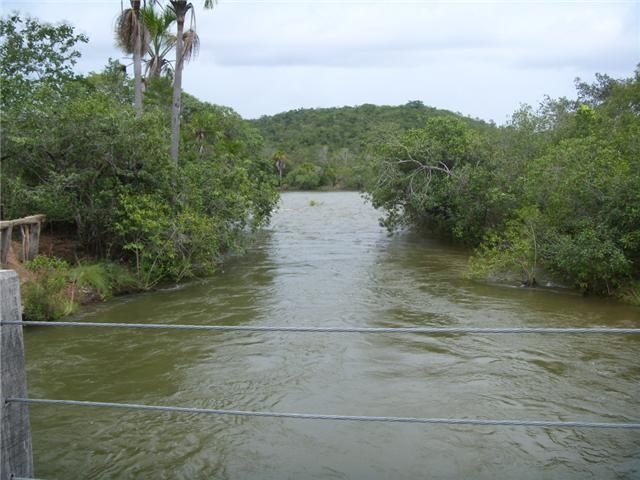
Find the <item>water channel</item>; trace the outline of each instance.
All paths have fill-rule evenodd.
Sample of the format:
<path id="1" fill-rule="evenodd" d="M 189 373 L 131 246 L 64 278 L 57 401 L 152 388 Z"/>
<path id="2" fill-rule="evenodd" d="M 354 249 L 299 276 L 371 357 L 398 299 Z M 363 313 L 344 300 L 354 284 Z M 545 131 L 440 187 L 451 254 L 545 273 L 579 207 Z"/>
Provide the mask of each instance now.
<path id="1" fill-rule="evenodd" d="M 392 416 L 629 422 L 640 419 L 640 337 L 629 335 L 463 335 L 201 332 L 73 328 L 30 328 L 25 335 L 29 389 L 31 397 L 265 411 Z M 394 424 L 218 416 L 34 405 L 30 408 L 36 477 L 48 479 L 292 479 L 545 478 L 640 478 L 640 430 L 562 429 Z M 121 298 L 84 310 L 75 321 L 245 325 L 401 327 L 406 326 L 579 326 L 640 327 L 640 309 L 604 299 L 586 298 L 565 290 L 520 288 L 471 282 L 462 278 L 468 253 L 462 249 L 407 233 L 390 236 L 377 224 L 378 214 L 355 193 L 286 193 L 272 223 L 246 255 L 228 262 L 223 272 L 208 279 L 153 293 Z"/>

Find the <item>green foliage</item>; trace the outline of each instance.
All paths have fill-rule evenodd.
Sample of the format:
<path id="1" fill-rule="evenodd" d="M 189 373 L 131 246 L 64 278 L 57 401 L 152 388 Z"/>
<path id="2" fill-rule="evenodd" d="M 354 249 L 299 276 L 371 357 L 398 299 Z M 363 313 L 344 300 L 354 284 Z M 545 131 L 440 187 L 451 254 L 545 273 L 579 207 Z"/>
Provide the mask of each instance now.
<path id="1" fill-rule="evenodd" d="M 90 73 L 86 79 L 87 84 L 93 89 L 106 94 L 119 103 L 124 105 L 133 103 L 134 97 L 132 81 L 127 77 L 126 70 L 126 66 L 115 60 L 109 58 L 107 64 L 101 73 Z"/>
<path id="2" fill-rule="evenodd" d="M 35 259 L 25 262 L 25 267 L 31 272 L 29 279 L 22 287 L 23 312 L 25 319 L 40 321 L 55 320 L 72 313 L 78 308 L 80 302 L 85 298 L 104 300 L 111 298 L 115 293 L 139 289 L 137 280 L 122 266 L 110 262 L 90 263 L 81 263 L 75 266 L 71 266 L 61 258 L 38 255 Z"/>
<path id="3" fill-rule="evenodd" d="M 45 213 L 50 221 L 62 223 L 75 223 L 81 241 L 95 254 L 104 254 L 109 246 L 105 235 L 110 229 L 113 211 L 117 205 L 117 195 L 122 192 L 160 188 L 167 185 L 170 170 L 165 140 L 166 130 L 159 116 L 149 113 L 142 117 L 135 117 L 130 106 L 120 105 L 109 95 L 81 84 L 68 85 L 69 98 L 62 102 L 52 102 L 37 112 L 26 112 L 8 126 L 2 139 L 4 184 L 6 211 L 9 216 L 17 217 L 38 212 Z"/>
<path id="4" fill-rule="evenodd" d="M 451 112 L 424 106 L 421 102 L 413 101 L 401 106 L 378 106 L 367 104 L 355 107 L 312 109 L 301 109 L 265 117 L 250 122 L 258 128 L 265 139 L 265 152 L 270 158 L 279 151 L 286 152 L 287 158 L 284 183 L 286 188 L 311 190 L 332 188 L 361 189 L 372 182 L 370 146 L 381 142 L 392 134 L 423 126 L 427 120 L 436 116 L 457 117 Z M 482 125 L 479 121 L 464 119 L 467 124 Z"/>
<path id="5" fill-rule="evenodd" d="M 584 292 L 591 292 L 611 295 L 614 290 L 628 280 L 631 272 L 631 264 L 624 251 L 615 241 L 615 236 L 603 226 L 588 223 L 573 234 L 564 234 L 557 237 L 553 246 L 553 256 L 550 260 L 550 265 L 563 276 Z"/>
<path id="6" fill-rule="evenodd" d="M 581 130 L 581 136 L 562 140 L 546 154 L 532 161 L 528 169 L 525 193 L 529 202 L 538 205 L 544 213 L 544 219 L 550 233 L 545 242 L 545 259 L 549 269 L 559 274 L 561 278 L 586 292 L 609 294 L 638 274 L 637 266 L 634 274 L 633 264 L 640 256 L 640 161 L 636 153 L 625 154 L 632 135 L 625 126 L 625 135 L 619 135 L 619 125 L 612 125 L 607 117 L 600 117 L 601 126 Z M 579 106 L 576 117 L 603 115 L 601 108 L 591 113 Z"/>
<path id="7" fill-rule="evenodd" d="M 172 73 L 171 61 L 167 58 L 174 48 L 176 41 L 176 37 L 171 31 L 171 26 L 176 20 L 175 12 L 169 8 L 157 8 L 157 4 L 153 2 L 148 5 L 144 5 L 140 11 L 141 22 L 145 27 L 148 38 L 147 42 L 146 56 L 149 56 L 144 61 L 146 65 L 146 69 L 145 76 L 152 78 Z"/>
<path id="8" fill-rule="evenodd" d="M 504 226 L 498 231 L 491 230 L 487 232 L 485 239 L 469 263 L 469 276 L 473 278 L 494 277 L 509 279 L 514 275 L 518 276 L 522 284 L 532 286 L 536 284 L 536 276 L 538 268 L 539 251 L 540 247 L 538 238 L 540 234 L 540 212 L 532 207 L 516 212 L 517 218 L 506 222 Z"/>
<path id="9" fill-rule="evenodd" d="M 185 149 L 181 180 L 183 184 L 180 191 L 186 200 L 202 206 L 205 213 L 218 219 L 218 227 L 227 239 L 247 227 L 256 228 L 267 224 L 279 197 L 277 186 L 277 173 L 270 159 L 262 156 L 263 140 L 257 131 L 252 128 L 232 109 L 198 101 L 193 97 L 185 94 L 183 140 Z M 222 245 L 229 246 L 230 242 L 226 241 Z"/>
<path id="10" fill-rule="evenodd" d="M 137 290 L 137 281 L 124 267 L 111 263 L 101 263 L 82 263 L 70 269 L 69 274 L 70 287 L 73 300 L 77 291 L 84 292 L 89 292 L 92 296 L 96 296 L 101 300 L 106 300 L 112 297 L 116 293 L 130 289 Z"/>
<path id="11" fill-rule="evenodd" d="M 277 176 L 270 161 L 262 156 L 262 137 L 232 110 L 203 102 L 184 94 L 181 162 L 176 166 L 169 158 L 171 88 L 163 77 L 150 82 L 144 114 L 136 115 L 131 104 L 132 87 L 120 64 L 110 61 L 105 71 L 82 78 L 58 74 L 73 65 L 72 57 L 50 74 L 45 71 L 37 86 L 24 91 L 25 100 L 1 112 L 3 134 L 0 140 L 2 153 L 1 200 L 8 218 L 38 213 L 46 214 L 50 228 L 76 231 L 84 252 L 100 258 L 111 259 L 132 265 L 143 288 L 169 279 L 175 280 L 211 272 L 219 263 L 223 255 L 238 244 L 238 238 L 249 228 L 257 228 L 267 222 L 278 199 Z M 107 296 L 107 274 L 96 267 L 85 267 L 72 272 L 71 282 L 79 291 L 87 281 L 101 298 Z M 13 84 L 9 83 L 2 90 L 3 97 L 12 95 Z M 60 33 L 64 42 L 73 38 L 71 30 Z M 15 51 L 27 61 L 35 52 Z"/>
<path id="12" fill-rule="evenodd" d="M 469 213 L 466 205 L 460 205 L 459 196 L 467 189 L 469 166 L 481 162 L 486 154 L 480 135 L 460 119 L 453 117 L 434 117 L 426 122 L 424 128 L 411 130 L 390 141 L 380 145 L 374 167 L 378 180 L 369 192 L 373 205 L 387 211 L 383 222 L 390 230 L 406 224 L 429 225 L 443 232 L 453 232 L 465 230 L 459 219 Z"/>
<path id="13" fill-rule="evenodd" d="M 384 141 L 378 150 L 375 163 L 378 181 L 368 190 L 372 203 L 386 210 L 385 223 L 390 227 L 402 225 L 427 226 L 477 248 L 470 262 L 470 276 L 518 276 L 523 283 L 534 285 L 537 273 L 542 270 L 587 293 L 610 295 L 619 293 L 633 299 L 640 269 L 640 67 L 632 79 L 615 80 L 605 75 L 597 75 L 595 84 L 578 83 L 578 101 L 546 98 L 537 110 L 524 105 L 514 114 L 510 123 L 503 127 L 473 129 L 449 120 L 434 124 L 431 120 L 425 128 L 397 134 Z"/>
<path id="14" fill-rule="evenodd" d="M 312 190 L 318 188 L 324 184 L 323 171 L 322 167 L 309 162 L 304 162 L 296 167 L 288 173 L 285 180 L 287 184 L 292 185 L 304 190 Z"/>
<path id="15" fill-rule="evenodd" d="M 632 281 L 620 288 L 618 295 L 624 302 L 638 306 L 640 306 L 640 281 Z"/>
<path id="16" fill-rule="evenodd" d="M 5 17 L 0 22 L 0 80 L 2 87 L 1 105 L 3 109 L 22 104 L 28 99 L 33 90 L 45 86 L 51 91 L 56 91 L 66 82 L 76 77 L 73 71 L 73 66 L 81 55 L 77 49 L 80 43 L 87 43 L 87 37 L 81 34 L 75 34 L 72 26 L 66 24 L 54 25 L 41 23 L 31 18 L 22 18 L 18 13 Z"/>
<path id="17" fill-rule="evenodd" d="M 56 290 L 54 286 L 56 282 L 47 276 L 44 276 L 36 281 L 29 281 L 24 284 L 22 288 L 22 298 L 24 306 L 23 311 L 23 316 L 24 320 L 43 321 L 56 320 L 72 313 L 77 309 L 77 304 L 71 301 L 65 294 L 64 289 Z"/>
<path id="18" fill-rule="evenodd" d="M 39 255 L 34 259 L 25 263 L 26 268 L 32 272 L 32 279 L 24 283 L 22 287 L 23 315 L 25 319 L 39 321 L 54 320 L 73 312 L 77 306 L 66 294 L 68 283 L 69 265 L 61 259 Z"/>
<path id="19" fill-rule="evenodd" d="M 172 86 L 170 78 L 166 77 L 153 77 L 145 80 L 146 88 L 144 98 L 144 102 L 145 108 L 153 108 L 161 112 L 165 115 L 166 121 L 170 122 L 172 90 Z"/>
<path id="20" fill-rule="evenodd" d="M 51 271 L 56 270 L 66 272 L 69 268 L 69 264 L 64 260 L 60 258 L 55 257 L 51 257 L 43 255 L 37 255 L 34 259 L 26 261 L 24 264 L 25 267 L 32 272 L 36 272 Z"/>
<path id="21" fill-rule="evenodd" d="M 136 273 L 144 288 L 149 288 L 155 285 L 161 280 L 168 277 L 178 279 L 183 277 L 188 266 L 183 259 L 178 258 L 176 248 L 178 233 L 175 227 L 170 205 L 159 196 L 150 194 L 134 195 L 128 195 L 122 194 L 119 199 L 114 227 L 117 243 L 121 245 L 123 252 L 132 254 L 135 259 Z"/>

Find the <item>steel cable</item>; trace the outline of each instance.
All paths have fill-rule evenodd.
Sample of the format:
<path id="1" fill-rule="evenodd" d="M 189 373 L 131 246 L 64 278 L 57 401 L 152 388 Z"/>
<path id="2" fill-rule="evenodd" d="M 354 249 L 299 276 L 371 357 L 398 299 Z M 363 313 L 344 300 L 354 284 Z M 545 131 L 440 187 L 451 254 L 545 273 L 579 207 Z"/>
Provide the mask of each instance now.
<path id="1" fill-rule="evenodd" d="M 54 322 L 38 321 L 1 321 L 1 325 L 13 325 L 59 327 L 121 328 L 126 329 L 158 329 L 181 330 L 221 331 L 264 332 L 299 333 L 357 333 L 384 334 L 407 333 L 430 334 L 640 334 L 640 328 L 579 327 L 388 327 L 312 327 L 244 325 L 240 326 L 226 325 L 202 325 L 168 324 L 120 323 L 96 322 L 68 322 L 58 321 Z"/>
<path id="2" fill-rule="evenodd" d="M 625 423 L 568 421 L 521 420 L 433 418 L 386 416 L 342 415 L 307 413 L 273 412 L 233 410 L 169 406 L 147 405 L 139 404 L 48 399 L 8 398 L 5 402 L 12 403 L 96 407 L 181 413 L 223 415 L 251 417 L 263 417 L 314 420 L 350 421 L 363 422 L 380 422 L 422 424 L 463 425 L 484 426 L 514 426 L 552 428 L 588 428 L 611 429 L 640 429 L 640 423 L 633 422 Z"/>

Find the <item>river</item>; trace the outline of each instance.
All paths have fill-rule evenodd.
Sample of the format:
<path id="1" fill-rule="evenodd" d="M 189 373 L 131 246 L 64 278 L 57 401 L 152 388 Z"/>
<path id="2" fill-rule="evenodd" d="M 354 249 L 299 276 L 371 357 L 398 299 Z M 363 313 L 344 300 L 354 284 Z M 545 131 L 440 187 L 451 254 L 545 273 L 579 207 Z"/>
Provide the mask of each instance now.
<path id="1" fill-rule="evenodd" d="M 29 394 L 34 397 L 246 410 L 353 415 L 617 422 L 640 420 L 640 338 L 636 335 L 452 335 L 210 332 L 43 327 L 28 329 L 25 337 Z M 640 478 L 640 430 L 459 426 L 255 418 L 34 405 L 30 407 L 36 477 L 47 479 L 436 479 L 461 478 L 577 479 Z M 377 224 L 378 214 L 355 193 L 286 193 L 270 226 L 243 257 L 230 260 L 217 276 L 157 292 L 120 298 L 87 309 L 72 319 L 81 321 L 191 324 L 368 327 L 437 326 L 508 327 L 541 326 L 568 327 L 640 327 L 640 309 L 605 299 L 586 298 L 569 291 L 481 284 L 462 279 L 468 255 L 465 250 L 408 233 L 389 235 Z"/>

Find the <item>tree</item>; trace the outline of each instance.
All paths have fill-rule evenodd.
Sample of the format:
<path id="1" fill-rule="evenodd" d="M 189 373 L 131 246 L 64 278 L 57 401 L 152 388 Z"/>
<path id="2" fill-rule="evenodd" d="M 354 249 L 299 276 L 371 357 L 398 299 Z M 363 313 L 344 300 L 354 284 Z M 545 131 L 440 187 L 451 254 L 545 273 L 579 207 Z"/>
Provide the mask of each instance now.
<path id="1" fill-rule="evenodd" d="M 1 147 L 0 186 L 1 202 L 6 216 L 12 216 L 11 204 L 22 197 L 22 191 L 12 186 L 20 186 L 30 179 L 38 176 L 41 172 L 33 162 L 34 157 L 42 154 L 37 145 L 37 137 L 49 134 L 43 124 L 48 118 L 50 104 L 65 103 L 70 94 L 71 86 L 78 78 L 72 70 L 80 55 L 78 44 L 87 42 L 85 35 L 76 35 L 72 26 L 65 24 L 55 26 L 30 18 L 23 18 L 17 13 L 0 21 L 0 82 L 2 86 L 0 98 L 0 134 Z"/>
<path id="2" fill-rule="evenodd" d="M 134 77 L 134 105 L 138 115 L 142 114 L 142 99 L 143 95 L 142 88 L 142 58 L 143 52 L 146 48 L 146 35 L 144 26 L 140 18 L 140 0 L 131 0 L 131 8 L 123 10 L 116 21 L 116 38 L 118 46 L 125 52 L 133 55 Z"/>
<path id="3" fill-rule="evenodd" d="M 175 45 L 176 51 L 176 59 L 175 63 L 172 108 L 172 118 L 171 129 L 172 133 L 171 144 L 171 157 L 174 163 L 178 163 L 180 136 L 180 121 L 182 86 L 182 74 L 184 63 L 198 53 L 199 41 L 195 31 L 192 27 L 186 32 L 184 32 L 184 25 L 187 12 L 192 11 L 193 5 L 185 0 L 170 0 L 171 8 L 176 17 L 177 27 L 176 41 Z M 205 0 L 204 7 L 208 9 L 212 8 L 216 0 Z"/>
<path id="4" fill-rule="evenodd" d="M 148 58 L 144 61 L 146 65 L 145 75 L 147 79 L 160 77 L 162 75 L 168 75 L 171 71 L 171 63 L 167 57 L 170 51 L 175 47 L 177 37 L 170 32 L 171 25 L 176 21 L 176 14 L 172 9 L 164 8 L 157 10 L 152 3 L 150 6 L 146 6 L 141 9 L 141 20 L 147 30 L 149 38 L 146 51 Z"/>
<path id="5" fill-rule="evenodd" d="M 499 232 L 491 231 L 487 233 L 483 242 L 469 262 L 470 266 L 469 277 L 489 277 L 504 274 L 508 277 L 514 274 L 520 276 L 522 286 L 535 286 L 538 269 L 539 245 L 538 237 L 539 233 L 540 213 L 534 206 L 516 211 L 516 218 L 507 221 Z"/>
<path id="6" fill-rule="evenodd" d="M 74 28 L 68 24 L 50 25 L 31 18 L 21 18 L 19 14 L 14 14 L 0 21 L 0 80 L 2 84 L 1 106 L 3 111 L 10 106 L 16 106 L 27 109 L 29 103 L 28 99 L 39 87 L 46 87 L 53 91 L 60 93 L 67 81 L 77 78 L 73 71 L 73 67 L 80 56 L 77 45 L 88 42 L 87 36 L 74 33 Z"/>
<path id="7" fill-rule="evenodd" d="M 203 132 L 199 137 L 185 143 L 184 161 L 176 168 L 169 155 L 169 128 L 166 112 L 159 108 L 148 108 L 140 115 L 135 115 L 131 84 L 119 63 L 111 61 L 104 72 L 92 74 L 85 78 L 75 76 L 71 67 L 78 55 L 73 46 L 77 38 L 70 27 L 52 27 L 30 20 L 28 29 L 17 16 L 2 22 L 2 65 L 3 95 L 19 94 L 19 100 L 0 110 L 2 133 L 0 137 L 1 164 L 0 187 L 3 209 L 10 218 L 36 213 L 46 214 L 49 229 L 74 235 L 79 244 L 78 253 L 125 262 L 134 266 L 144 286 L 150 286 L 162 280 L 208 273 L 215 269 L 222 255 L 233 248 L 248 227 L 258 227 L 266 222 L 277 201 L 277 183 L 271 162 L 261 157 L 262 139 L 241 117 L 230 109 L 202 103 L 185 94 L 185 130 Z M 169 105 L 171 90 L 168 79 L 160 77 L 166 87 L 158 96 L 164 96 L 163 105 Z M 35 297 L 43 297 L 42 292 L 34 292 Z"/>
<path id="8" fill-rule="evenodd" d="M 304 162 L 291 170 L 287 176 L 287 183 L 295 185 L 304 190 L 311 190 L 316 189 L 323 185 L 323 169 L 321 166 L 308 162 Z"/>
<path id="9" fill-rule="evenodd" d="M 278 170 L 279 176 L 279 183 L 282 184 L 282 177 L 285 169 L 287 157 L 285 153 L 281 150 L 279 150 L 274 153 L 273 157 L 273 161 L 275 162 L 276 169 Z"/>
<path id="10" fill-rule="evenodd" d="M 605 75 L 597 75 L 594 85 L 578 83 L 578 101 L 546 99 L 536 113 L 529 109 L 527 114 L 501 131 L 506 141 L 497 152 L 500 171 L 487 179 L 488 191 L 495 190 L 510 202 L 501 206 L 503 221 L 487 228 L 486 235 L 471 264 L 472 270 L 521 270 L 529 280 L 536 264 L 544 269 L 544 274 L 586 292 L 607 295 L 618 294 L 630 285 L 639 273 L 637 267 L 640 256 L 640 170 L 640 115 L 640 83 L 637 74 L 635 79 L 615 80 Z M 533 267 L 526 271 L 527 262 Z"/>
<path id="11" fill-rule="evenodd" d="M 86 78 L 86 82 L 96 90 L 106 93 L 112 96 L 114 100 L 124 105 L 131 105 L 134 99 L 133 82 L 127 77 L 126 70 L 126 66 L 115 60 L 109 58 L 108 62 L 103 71 L 99 73 L 93 72 L 89 73 Z"/>
<path id="12" fill-rule="evenodd" d="M 265 155 L 272 161 L 274 152 L 281 150 L 287 153 L 285 182 L 287 188 L 300 189 L 302 185 L 290 183 L 294 178 L 287 174 L 305 162 L 310 162 L 322 168 L 330 185 L 335 188 L 362 189 L 371 181 L 371 155 L 372 146 L 383 143 L 387 140 L 398 136 L 409 129 L 424 127 L 426 121 L 435 116 L 457 116 L 454 113 L 425 106 L 421 102 L 416 101 L 400 106 L 379 106 L 367 104 L 354 107 L 299 109 L 249 121 L 258 128 L 265 139 Z M 463 117 L 465 123 L 480 128 L 489 128 L 483 122 Z"/>
<path id="13" fill-rule="evenodd" d="M 413 129 L 379 146 L 375 166 L 378 177 L 376 184 L 369 189 L 370 197 L 374 206 L 386 210 L 385 225 L 391 229 L 401 225 L 418 225 L 430 223 L 445 231 L 451 229 L 460 213 L 456 209 L 455 200 L 466 177 L 457 174 L 467 165 L 479 163 L 484 160 L 485 154 L 480 135 L 462 120 L 454 115 L 430 118 L 422 129 Z"/>

